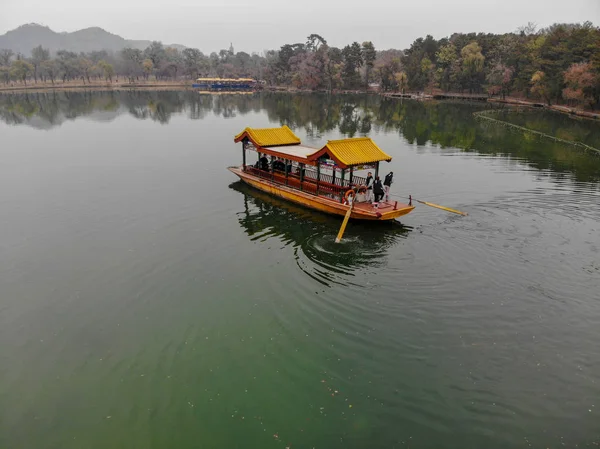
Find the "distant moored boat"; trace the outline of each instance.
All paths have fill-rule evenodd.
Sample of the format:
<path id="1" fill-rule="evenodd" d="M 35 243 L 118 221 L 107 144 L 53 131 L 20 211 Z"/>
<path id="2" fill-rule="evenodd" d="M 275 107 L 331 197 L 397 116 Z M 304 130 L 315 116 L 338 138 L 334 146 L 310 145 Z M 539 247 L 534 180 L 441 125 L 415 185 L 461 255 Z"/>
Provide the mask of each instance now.
<path id="1" fill-rule="evenodd" d="M 193 88 L 216 90 L 227 90 L 248 89 L 253 89 L 256 85 L 256 80 L 249 78 L 199 78 L 192 85 Z"/>

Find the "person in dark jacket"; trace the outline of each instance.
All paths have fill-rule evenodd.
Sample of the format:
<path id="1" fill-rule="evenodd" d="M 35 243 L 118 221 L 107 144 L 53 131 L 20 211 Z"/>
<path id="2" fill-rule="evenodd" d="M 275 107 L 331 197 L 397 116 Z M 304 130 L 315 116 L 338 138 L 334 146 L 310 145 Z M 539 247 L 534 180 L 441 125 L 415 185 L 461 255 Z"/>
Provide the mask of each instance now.
<path id="1" fill-rule="evenodd" d="M 281 171 L 281 172 L 285 171 L 285 164 L 281 159 L 277 159 L 279 160 L 274 161 L 273 166 L 274 171 Z"/>
<path id="2" fill-rule="evenodd" d="M 385 195 L 386 201 L 389 200 L 389 194 L 391 185 L 393 182 L 393 172 L 390 172 L 389 174 L 385 176 L 383 184 L 384 185 Z"/>
<path id="3" fill-rule="evenodd" d="M 379 176 L 378 175 L 375 179 L 373 186 L 374 197 L 375 199 L 375 203 L 378 203 L 383 197 L 385 192 Z"/>
<path id="4" fill-rule="evenodd" d="M 266 156 L 264 155 L 259 159 L 261 171 L 262 170 L 265 171 L 269 171 L 269 162 Z"/>

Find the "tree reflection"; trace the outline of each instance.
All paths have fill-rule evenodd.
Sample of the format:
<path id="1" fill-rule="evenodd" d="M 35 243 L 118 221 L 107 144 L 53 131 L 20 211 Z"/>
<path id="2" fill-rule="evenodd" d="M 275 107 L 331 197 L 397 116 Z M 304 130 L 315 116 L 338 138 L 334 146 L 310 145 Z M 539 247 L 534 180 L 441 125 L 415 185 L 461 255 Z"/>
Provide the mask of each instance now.
<path id="1" fill-rule="evenodd" d="M 191 91 L 123 91 L 95 92 L 68 91 L 64 92 L 37 92 L 17 94 L 0 94 L 0 120 L 11 125 L 24 125 L 47 129 L 82 116 L 99 121 L 109 121 L 124 113 L 142 120 L 149 119 L 164 124 L 168 123 L 174 115 L 183 115 L 192 120 L 200 120 L 211 114 L 227 119 L 252 113 L 265 113 L 270 121 L 290 126 L 293 130 L 301 130 L 312 139 L 321 139 L 328 133 L 336 131 L 348 137 L 367 135 L 373 132 L 397 133 L 409 143 L 419 145 L 433 144 L 443 149 L 450 148 L 489 154 L 503 154 L 520 159 L 541 170 L 550 169 L 554 172 L 573 172 L 579 181 L 598 181 L 600 177 L 600 159 L 591 157 L 575 147 L 500 126 L 475 120 L 473 113 L 491 107 L 485 104 L 472 104 L 456 102 L 423 102 L 385 98 L 375 95 L 350 94 L 342 95 L 314 94 L 290 94 L 269 92 L 242 95 L 236 94 L 209 95 Z M 508 108 L 506 113 L 500 114 L 501 119 L 564 139 L 578 141 L 600 149 L 600 124 L 586 120 L 576 120 L 563 115 L 540 111 L 518 112 Z"/>

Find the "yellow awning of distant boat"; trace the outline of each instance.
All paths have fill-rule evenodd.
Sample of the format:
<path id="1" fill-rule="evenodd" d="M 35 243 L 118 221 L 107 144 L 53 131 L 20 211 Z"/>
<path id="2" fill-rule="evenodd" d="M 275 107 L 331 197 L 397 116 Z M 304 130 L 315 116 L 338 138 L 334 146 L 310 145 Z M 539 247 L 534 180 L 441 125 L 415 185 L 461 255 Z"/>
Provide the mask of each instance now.
<path id="1" fill-rule="evenodd" d="M 333 160 L 342 168 L 354 166 L 370 164 L 381 161 L 391 161 L 392 158 L 378 147 L 373 140 L 367 137 L 360 137 L 358 138 L 353 138 L 337 140 L 331 140 L 321 149 L 308 157 L 309 160 L 314 161 L 326 155 Z"/>
<path id="2" fill-rule="evenodd" d="M 247 138 L 257 147 L 267 147 L 289 145 L 298 145 L 302 141 L 294 134 L 290 128 L 285 125 L 279 128 L 245 128 L 242 132 L 235 136 L 234 140 L 236 143 L 241 141 L 245 138 Z"/>
<path id="3" fill-rule="evenodd" d="M 195 81 L 202 82 L 252 82 L 255 80 L 251 78 L 199 78 Z"/>

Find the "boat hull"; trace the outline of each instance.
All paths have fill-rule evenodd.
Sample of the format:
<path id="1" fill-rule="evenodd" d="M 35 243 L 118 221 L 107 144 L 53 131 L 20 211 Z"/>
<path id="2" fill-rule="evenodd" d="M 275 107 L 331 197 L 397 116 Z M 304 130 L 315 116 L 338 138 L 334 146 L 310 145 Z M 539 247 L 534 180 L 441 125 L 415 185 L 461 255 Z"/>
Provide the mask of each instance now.
<path id="1" fill-rule="evenodd" d="M 230 171 L 238 176 L 240 180 L 253 187 L 262 191 L 308 208 L 331 214 L 344 216 L 348 210 L 348 206 L 331 199 L 315 195 L 291 188 L 287 186 L 264 179 L 243 171 L 241 167 L 229 167 Z M 366 203 L 356 203 L 350 218 L 356 220 L 384 221 L 391 220 L 407 214 L 414 210 L 414 206 L 393 202 L 395 203 L 381 203 L 381 207 L 377 209 Z"/>

